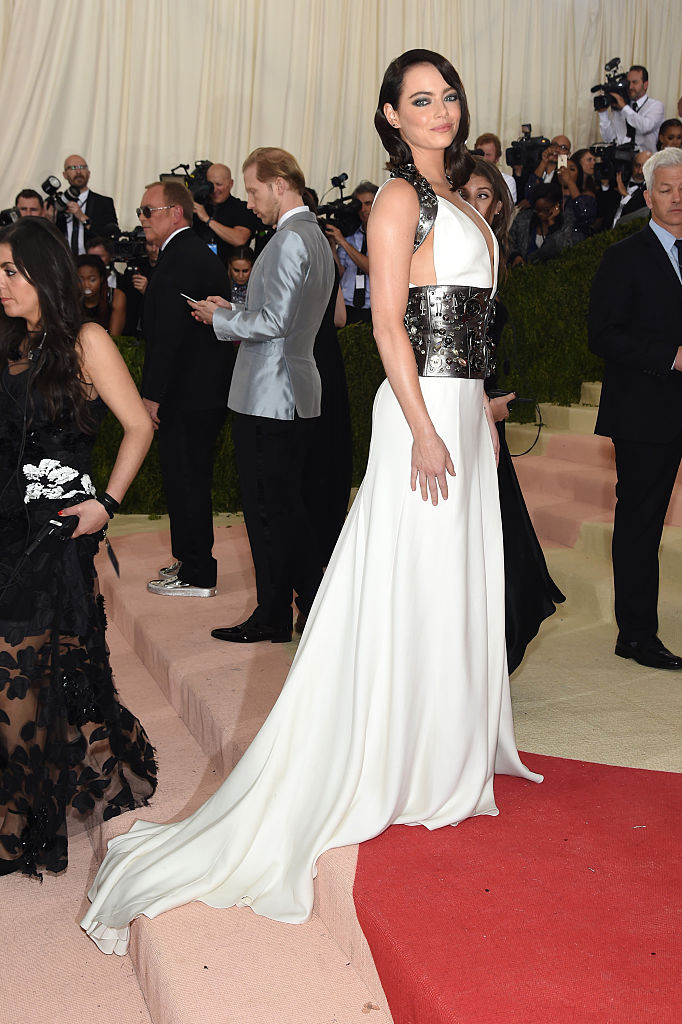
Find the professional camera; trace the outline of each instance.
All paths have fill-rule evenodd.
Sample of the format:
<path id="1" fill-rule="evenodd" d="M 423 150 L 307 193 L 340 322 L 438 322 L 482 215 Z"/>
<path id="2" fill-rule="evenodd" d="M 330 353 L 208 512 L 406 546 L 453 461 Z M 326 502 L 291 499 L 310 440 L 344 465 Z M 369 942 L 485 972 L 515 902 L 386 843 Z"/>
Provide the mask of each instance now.
<path id="1" fill-rule="evenodd" d="M 617 187 L 616 175 L 620 172 L 623 183 L 627 185 L 631 176 L 635 150 L 634 141 L 620 145 L 616 143 L 604 144 L 596 144 L 590 147 L 590 151 L 596 158 L 593 174 L 595 181 L 608 181 L 611 187 Z"/>
<path id="2" fill-rule="evenodd" d="M 12 207 L 0 211 L 0 227 L 8 226 L 20 219 L 20 215 L 16 207 Z"/>
<path id="3" fill-rule="evenodd" d="M 53 207 L 62 212 L 66 211 L 68 202 L 74 201 L 78 201 L 80 195 L 80 191 L 77 187 L 72 185 L 63 191 L 60 191 L 61 185 L 61 180 L 56 176 L 51 175 L 41 184 L 41 188 L 47 196 L 45 203 L 48 207 Z"/>
<path id="4" fill-rule="evenodd" d="M 527 169 L 534 170 L 540 162 L 544 151 L 551 144 L 551 140 L 543 136 L 532 137 L 532 125 L 528 123 L 521 126 L 521 138 L 512 142 L 510 146 L 506 149 L 505 156 L 506 163 L 511 167 L 522 166 Z"/>
<path id="5" fill-rule="evenodd" d="M 190 170 L 190 164 L 179 164 L 169 172 L 160 175 L 160 181 L 180 180 L 189 190 L 192 194 L 194 201 L 204 206 L 211 201 L 214 188 L 213 183 L 208 181 L 206 175 L 208 169 L 214 161 L 208 160 L 195 161 L 194 169 Z M 177 173 L 182 170 L 182 174 Z"/>
<path id="6" fill-rule="evenodd" d="M 614 58 L 606 63 L 604 68 L 605 72 L 606 82 L 592 87 L 590 92 L 599 94 L 594 96 L 593 102 L 595 111 L 601 111 L 609 108 L 618 109 L 617 101 L 609 94 L 614 93 L 619 95 L 624 99 L 625 103 L 629 103 L 629 93 L 627 75 L 620 67 L 620 58 Z"/>
<path id="7" fill-rule="evenodd" d="M 142 226 L 137 226 L 132 231 L 118 232 L 111 237 L 112 253 L 112 262 L 119 262 L 128 264 L 138 262 L 142 259 L 146 259 L 145 236 Z"/>
<path id="8" fill-rule="evenodd" d="M 341 174 L 331 178 L 331 188 L 338 188 L 340 195 L 338 199 L 318 207 L 318 220 L 323 229 L 329 224 L 339 229 L 342 235 L 347 236 L 353 234 L 361 224 L 358 215 L 361 204 L 358 199 L 353 196 L 344 196 L 345 183 L 348 179 L 348 175 L 343 171 Z"/>

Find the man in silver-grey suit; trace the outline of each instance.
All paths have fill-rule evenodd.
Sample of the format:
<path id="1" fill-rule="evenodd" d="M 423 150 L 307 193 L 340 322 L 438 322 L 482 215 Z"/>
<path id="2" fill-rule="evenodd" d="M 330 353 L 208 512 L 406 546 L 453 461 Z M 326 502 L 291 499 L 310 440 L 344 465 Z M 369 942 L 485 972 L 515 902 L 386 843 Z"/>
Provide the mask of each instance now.
<path id="1" fill-rule="evenodd" d="M 288 642 L 292 633 L 292 598 L 295 590 L 299 615 L 296 628 L 302 628 L 322 577 L 322 561 L 303 500 L 302 485 L 303 468 L 321 409 L 321 382 L 313 356 L 313 345 L 334 285 L 334 263 L 328 242 L 302 198 L 304 176 L 294 157 L 279 148 L 254 149 L 242 166 L 249 207 L 265 223 L 278 228 L 253 266 L 243 310 L 217 296 L 191 303 L 196 318 L 212 324 L 218 339 L 240 342 L 227 405 L 234 411 L 233 432 L 245 520 L 256 574 L 257 608 L 244 623 L 212 630 L 212 636 L 222 640 L 245 643 L 259 641 Z"/>

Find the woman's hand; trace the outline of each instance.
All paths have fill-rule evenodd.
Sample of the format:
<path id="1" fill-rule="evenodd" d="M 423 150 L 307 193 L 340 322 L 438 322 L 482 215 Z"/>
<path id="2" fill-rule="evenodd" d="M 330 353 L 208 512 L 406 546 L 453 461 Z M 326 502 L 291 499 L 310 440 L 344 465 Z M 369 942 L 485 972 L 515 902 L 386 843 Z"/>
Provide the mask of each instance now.
<path id="1" fill-rule="evenodd" d="M 418 481 L 423 500 L 428 500 L 429 493 L 434 506 L 438 504 L 439 489 L 442 497 L 445 501 L 448 496 L 447 474 L 455 476 L 455 470 L 448 450 L 442 439 L 434 432 L 429 438 L 414 440 L 412 448 L 411 481 L 411 489 L 415 492 Z"/>
<path id="2" fill-rule="evenodd" d="M 78 524 L 71 536 L 75 538 L 82 535 L 97 533 L 109 522 L 109 515 L 105 507 L 95 499 L 88 499 L 78 504 L 62 510 L 58 513 L 62 518 L 75 515 L 80 519 Z"/>
<path id="3" fill-rule="evenodd" d="M 508 406 L 516 397 L 515 391 L 510 393 L 490 399 L 490 408 L 495 423 L 505 420 L 509 417 L 509 410 Z"/>
<path id="4" fill-rule="evenodd" d="M 491 436 L 496 465 L 499 466 L 500 441 L 490 401 L 484 393 L 484 410 Z"/>

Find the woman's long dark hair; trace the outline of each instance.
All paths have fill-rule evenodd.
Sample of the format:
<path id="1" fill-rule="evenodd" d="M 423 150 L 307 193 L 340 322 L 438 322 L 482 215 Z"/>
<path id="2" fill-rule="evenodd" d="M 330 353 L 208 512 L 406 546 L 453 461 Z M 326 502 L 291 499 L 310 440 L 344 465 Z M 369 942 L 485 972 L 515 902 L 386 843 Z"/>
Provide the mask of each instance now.
<path id="1" fill-rule="evenodd" d="M 493 164 L 481 157 L 475 155 L 471 157 L 475 163 L 471 174 L 486 178 L 491 187 L 493 197 L 491 207 L 501 204 L 501 209 L 493 215 L 489 222 L 498 242 L 501 266 L 505 266 L 509 253 L 509 228 L 513 217 L 514 207 L 507 184 L 498 168 Z"/>
<path id="2" fill-rule="evenodd" d="M 83 386 L 77 349 L 77 339 L 83 323 L 80 285 L 72 255 L 62 234 L 45 218 L 25 217 L 0 230 L 0 243 L 10 246 L 14 265 L 19 273 L 36 289 L 40 310 L 40 326 L 43 336 L 28 347 L 38 352 L 33 362 L 32 386 L 41 393 L 49 420 L 72 419 L 80 430 L 92 431 L 94 427 Z M 10 359 L 20 358 L 27 335 L 27 325 L 25 319 L 8 317 L 0 308 L 0 367 L 4 367 Z"/>
<path id="3" fill-rule="evenodd" d="M 464 146 L 469 132 L 470 119 L 465 91 L 458 73 L 447 59 L 434 51 L 423 49 L 411 49 L 391 61 L 384 75 L 380 91 L 374 123 L 383 145 L 390 157 L 386 167 L 391 170 L 413 162 L 412 152 L 409 146 L 401 137 L 398 129 L 390 125 L 383 111 L 384 105 L 388 103 L 397 110 L 406 70 L 415 65 L 426 63 L 433 65 L 439 72 L 445 81 L 457 91 L 461 112 L 459 127 L 451 145 L 445 151 L 444 157 L 446 172 L 451 181 L 451 187 L 454 192 L 469 179 L 474 161 Z"/>
<path id="4" fill-rule="evenodd" d="M 593 174 L 586 174 L 583 169 L 581 163 L 583 156 L 591 151 L 587 148 L 583 148 L 574 152 L 570 158 L 576 165 L 578 169 L 578 174 L 576 183 L 581 193 L 588 191 L 596 195 L 597 190 L 595 180 Z"/>
<path id="5" fill-rule="evenodd" d="M 86 304 L 85 296 L 81 291 L 82 299 L 83 316 L 85 320 L 96 322 L 108 331 L 111 315 L 111 309 L 109 299 L 109 290 L 107 276 L 107 270 L 103 261 L 99 256 L 91 254 L 79 255 L 76 261 L 77 269 L 81 267 L 90 267 L 98 272 L 100 280 L 96 303 L 90 307 Z"/>

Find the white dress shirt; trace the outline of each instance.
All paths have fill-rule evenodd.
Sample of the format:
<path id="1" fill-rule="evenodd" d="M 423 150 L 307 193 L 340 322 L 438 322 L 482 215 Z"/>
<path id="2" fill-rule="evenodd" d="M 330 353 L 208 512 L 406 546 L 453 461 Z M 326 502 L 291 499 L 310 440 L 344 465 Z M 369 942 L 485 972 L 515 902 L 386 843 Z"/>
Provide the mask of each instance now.
<path id="1" fill-rule="evenodd" d="M 627 125 L 632 126 L 635 130 L 635 150 L 655 152 L 661 123 L 665 118 L 664 106 L 662 102 L 646 95 L 619 110 L 608 109 L 599 112 L 599 122 L 602 139 L 607 143 L 616 142 L 620 145 L 628 141 Z M 633 109 L 636 104 L 637 110 Z"/>

